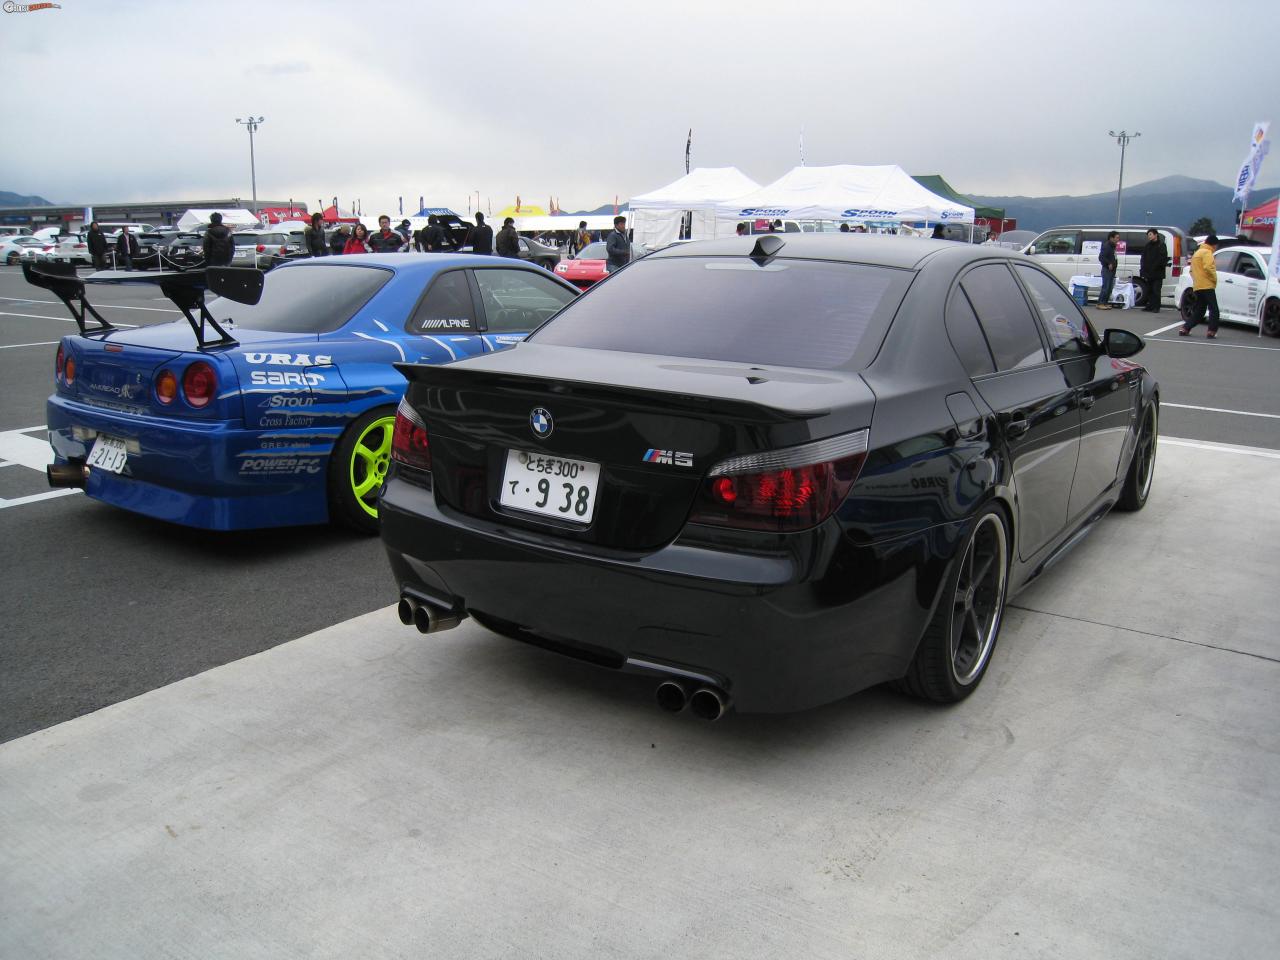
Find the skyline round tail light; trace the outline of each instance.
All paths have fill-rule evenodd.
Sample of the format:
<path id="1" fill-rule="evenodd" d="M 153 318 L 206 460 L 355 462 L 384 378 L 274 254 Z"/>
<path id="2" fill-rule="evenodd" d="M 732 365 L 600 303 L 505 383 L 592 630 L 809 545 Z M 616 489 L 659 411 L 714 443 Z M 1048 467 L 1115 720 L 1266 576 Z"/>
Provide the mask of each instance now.
<path id="1" fill-rule="evenodd" d="M 261 244 L 257 244 L 256 250 L 259 254 L 265 251 L 265 245 Z"/>
<path id="2" fill-rule="evenodd" d="M 155 383 L 156 397 L 161 404 L 167 405 L 172 403 L 177 396 L 178 388 L 178 380 L 172 371 L 165 369 L 158 374 Z"/>
<path id="3" fill-rule="evenodd" d="M 64 365 L 65 359 L 64 346 L 60 343 L 56 352 L 55 365 L 55 377 L 60 380 L 64 377 Z"/>
<path id="4" fill-rule="evenodd" d="M 431 470 L 431 458 L 429 440 L 424 421 L 409 404 L 406 399 L 402 399 L 397 409 L 393 432 L 391 458 L 397 462 L 426 472 Z"/>
<path id="5" fill-rule="evenodd" d="M 782 450 L 733 458 L 713 466 L 700 491 L 688 521 L 735 528 L 787 532 L 806 529 L 824 522 L 841 504 L 856 480 L 867 453 L 868 431 L 864 429 L 850 434 Z"/>
<path id="6" fill-rule="evenodd" d="M 198 409 L 207 406 L 212 399 L 217 389 L 217 378 L 216 373 L 211 365 L 204 361 L 198 361 L 188 366 L 184 373 L 182 380 L 182 389 L 188 404 Z"/>

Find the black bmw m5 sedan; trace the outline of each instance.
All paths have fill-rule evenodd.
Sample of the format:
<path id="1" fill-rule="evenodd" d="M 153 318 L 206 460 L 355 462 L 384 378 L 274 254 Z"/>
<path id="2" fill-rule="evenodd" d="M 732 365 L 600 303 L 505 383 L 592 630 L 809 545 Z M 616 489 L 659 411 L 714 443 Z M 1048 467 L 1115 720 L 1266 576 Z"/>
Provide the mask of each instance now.
<path id="1" fill-rule="evenodd" d="M 1150 491 L 1158 431 L 1158 384 L 1132 357 L 1144 344 L 1134 333 L 1110 329 L 1100 338 L 1058 282 L 1027 257 L 994 248 L 893 237 L 791 234 L 690 243 L 641 259 L 598 285 L 510 350 L 445 365 L 400 365 L 410 384 L 395 423 L 391 468 L 381 501 L 382 534 L 401 597 L 400 617 L 427 633 L 470 617 L 497 633 L 609 667 L 652 674 L 661 706 L 714 720 L 726 711 L 779 712 L 815 707 L 884 681 L 936 702 L 958 701 L 976 689 L 990 662 L 1007 600 L 1112 508 L 1141 509 Z"/>

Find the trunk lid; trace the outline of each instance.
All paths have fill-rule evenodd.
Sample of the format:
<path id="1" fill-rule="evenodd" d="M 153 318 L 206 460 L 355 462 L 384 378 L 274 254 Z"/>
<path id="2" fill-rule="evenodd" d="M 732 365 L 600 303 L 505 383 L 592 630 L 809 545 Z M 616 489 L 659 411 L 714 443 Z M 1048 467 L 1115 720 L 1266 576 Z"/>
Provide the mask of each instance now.
<path id="1" fill-rule="evenodd" d="M 447 365 L 397 365 L 409 381 L 408 402 L 424 420 L 430 441 L 434 490 L 439 501 L 472 517 L 620 550 L 647 550 L 668 542 L 680 533 L 708 470 L 725 458 L 779 449 L 869 426 L 875 396 L 857 374 L 841 371 L 816 371 L 523 343 L 503 353 Z M 575 523 L 502 505 L 501 497 L 510 451 L 582 461 L 600 465 L 591 522 Z M 552 429 L 540 438 L 532 427 L 536 410 L 552 421 Z"/>

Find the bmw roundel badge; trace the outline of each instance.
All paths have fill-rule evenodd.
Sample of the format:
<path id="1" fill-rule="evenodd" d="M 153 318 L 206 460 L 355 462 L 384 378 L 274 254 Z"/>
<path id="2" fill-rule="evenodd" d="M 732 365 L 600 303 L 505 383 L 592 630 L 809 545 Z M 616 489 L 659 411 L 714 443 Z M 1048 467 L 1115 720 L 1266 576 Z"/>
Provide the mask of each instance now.
<path id="1" fill-rule="evenodd" d="M 535 437 L 539 439 L 547 439 L 554 431 L 554 422 L 552 416 L 548 410 L 542 407 L 536 407 L 531 412 L 529 420 L 531 429 Z"/>

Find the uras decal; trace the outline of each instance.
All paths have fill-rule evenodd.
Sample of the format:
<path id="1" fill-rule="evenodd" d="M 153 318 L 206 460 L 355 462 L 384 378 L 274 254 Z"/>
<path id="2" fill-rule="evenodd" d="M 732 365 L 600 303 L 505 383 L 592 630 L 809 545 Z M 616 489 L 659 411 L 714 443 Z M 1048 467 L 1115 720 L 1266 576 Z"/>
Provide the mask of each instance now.
<path id="1" fill-rule="evenodd" d="M 247 363 L 253 365 L 266 364 L 278 366 L 324 366 L 332 363 L 332 357 L 328 355 L 317 355 L 313 358 L 306 353 L 295 354 L 265 353 L 246 352 L 244 355 Z"/>

